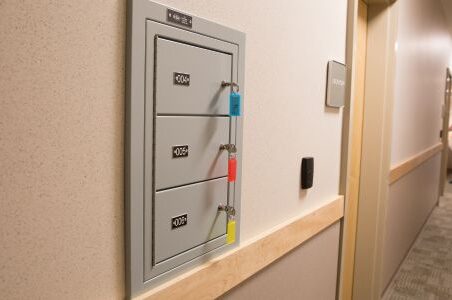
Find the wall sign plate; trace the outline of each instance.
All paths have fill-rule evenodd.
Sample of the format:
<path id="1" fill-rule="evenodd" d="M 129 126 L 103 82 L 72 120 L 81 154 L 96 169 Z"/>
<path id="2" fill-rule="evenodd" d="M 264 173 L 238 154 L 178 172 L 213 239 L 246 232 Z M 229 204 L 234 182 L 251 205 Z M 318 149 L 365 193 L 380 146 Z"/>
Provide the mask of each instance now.
<path id="1" fill-rule="evenodd" d="M 330 107 L 339 108 L 344 106 L 345 100 L 347 67 L 343 64 L 335 61 L 329 61 L 327 71 L 327 79 L 326 102 L 326 106 Z"/>

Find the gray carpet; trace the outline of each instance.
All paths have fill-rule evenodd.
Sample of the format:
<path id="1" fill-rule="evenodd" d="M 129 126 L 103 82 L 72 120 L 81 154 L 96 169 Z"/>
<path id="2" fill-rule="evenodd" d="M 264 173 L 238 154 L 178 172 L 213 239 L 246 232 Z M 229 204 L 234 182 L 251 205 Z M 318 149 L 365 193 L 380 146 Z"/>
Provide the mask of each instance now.
<path id="1" fill-rule="evenodd" d="M 444 193 L 447 194 L 452 195 L 452 172 L 448 172 L 446 181 L 444 189 Z"/>
<path id="2" fill-rule="evenodd" d="M 430 218 L 427 222 L 423 230 L 388 288 L 384 298 L 386 300 L 406 300 L 410 299 L 435 300 L 452 299 L 452 201 L 447 201 L 434 210 Z"/>

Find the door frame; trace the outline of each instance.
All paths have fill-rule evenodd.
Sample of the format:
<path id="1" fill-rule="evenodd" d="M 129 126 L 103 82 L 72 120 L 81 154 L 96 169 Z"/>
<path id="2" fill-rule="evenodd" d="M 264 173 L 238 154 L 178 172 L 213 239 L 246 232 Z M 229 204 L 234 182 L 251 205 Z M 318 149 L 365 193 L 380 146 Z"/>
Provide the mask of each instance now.
<path id="1" fill-rule="evenodd" d="M 342 223 L 342 237 L 341 241 L 342 245 L 340 263 L 340 269 L 338 291 L 338 298 L 343 299 L 352 299 L 352 294 L 355 254 L 356 232 L 356 227 L 358 207 L 362 138 L 364 94 L 365 60 L 366 55 L 367 33 L 367 4 L 364 0 L 348 1 L 347 47 L 347 60 L 349 67 L 349 83 L 348 98 L 349 102 L 344 108 L 344 119 L 343 142 L 346 146 L 348 151 L 341 151 L 345 154 L 341 161 L 349 163 L 344 170 L 344 174 L 341 174 L 341 194 L 345 194 L 346 198 L 344 210 L 344 219 Z"/>
<path id="2" fill-rule="evenodd" d="M 446 76 L 444 96 L 444 103 L 442 107 L 442 117 L 443 123 L 441 133 L 440 135 L 443 147 L 442 149 L 441 158 L 440 179 L 439 184 L 438 199 L 444 195 L 444 191 L 445 183 L 447 176 L 447 172 L 449 144 L 448 140 L 449 132 L 450 106 L 451 98 L 452 75 L 448 67 L 446 71 Z"/>
<path id="3" fill-rule="evenodd" d="M 357 18 L 358 0 L 350 0 L 347 30 L 347 61 L 350 73 L 348 77 L 350 81 L 348 95 L 350 108 L 344 110 L 344 136 L 343 145 L 345 152 L 342 162 L 340 191 L 345 194 L 345 210 L 342 230 L 340 267 L 338 295 L 338 299 L 363 299 L 376 300 L 380 298 L 382 256 L 389 182 L 392 121 L 392 113 L 394 98 L 395 60 L 395 45 L 397 33 L 397 1 L 364 1 L 368 4 L 366 65 L 364 85 L 363 123 L 354 122 L 355 102 L 355 85 L 358 81 L 355 72 L 357 41 Z M 358 157 L 352 153 L 353 132 L 361 126 L 362 133 L 361 139 L 358 197 L 354 200 L 351 185 L 351 166 Z M 349 271 L 350 263 L 354 267 Z"/>

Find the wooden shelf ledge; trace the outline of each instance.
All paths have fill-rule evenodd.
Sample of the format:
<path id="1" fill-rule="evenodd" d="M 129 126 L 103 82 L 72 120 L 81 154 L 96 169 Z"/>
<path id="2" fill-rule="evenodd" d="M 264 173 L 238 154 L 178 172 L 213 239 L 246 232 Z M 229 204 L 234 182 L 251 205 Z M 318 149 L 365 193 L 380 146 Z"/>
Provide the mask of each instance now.
<path id="1" fill-rule="evenodd" d="M 437 154 L 442 151 L 443 147 L 442 143 L 439 143 L 421 152 L 401 163 L 391 168 L 389 176 L 389 184 L 393 184 L 401 178 L 409 173 L 428 160 Z"/>

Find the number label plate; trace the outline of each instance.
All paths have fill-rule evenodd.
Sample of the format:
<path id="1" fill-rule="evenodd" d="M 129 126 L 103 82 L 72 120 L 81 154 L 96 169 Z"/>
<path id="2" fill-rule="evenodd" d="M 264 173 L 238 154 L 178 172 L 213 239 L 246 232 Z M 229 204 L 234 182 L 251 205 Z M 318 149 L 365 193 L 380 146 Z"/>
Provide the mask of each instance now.
<path id="1" fill-rule="evenodd" d="M 173 158 L 188 157 L 189 149 L 188 145 L 181 145 L 177 146 L 173 146 L 172 149 L 172 156 Z"/>
<path id="2" fill-rule="evenodd" d="M 184 215 L 181 215 L 174 217 L 171 219 L 171 223 L 172 229 L 174 229 L 187 225 L 188 218 L 187 214 L 182 214 Z"/>
<path id="3" fill-rule="evenodd" d="M 189 74 L 174 72 L 173 75 L 173 81 L 174 85 L 190 86 L 190 74 Z"/>
<path id="4" fill-rule="evenodd" d="M 181 13 L 170 9 L 167 9 L 167 21 L 173 23 L 184 26 L 189 28 L 193 28 L 192 27 L 193 20 L 192 17 L 186 14 Z"/>

